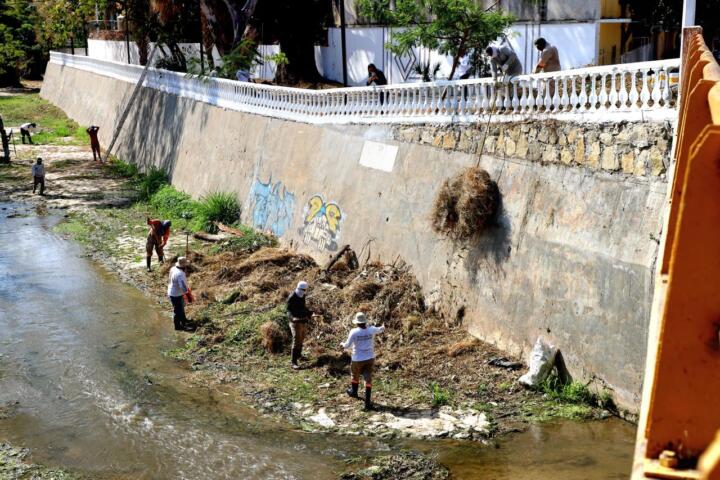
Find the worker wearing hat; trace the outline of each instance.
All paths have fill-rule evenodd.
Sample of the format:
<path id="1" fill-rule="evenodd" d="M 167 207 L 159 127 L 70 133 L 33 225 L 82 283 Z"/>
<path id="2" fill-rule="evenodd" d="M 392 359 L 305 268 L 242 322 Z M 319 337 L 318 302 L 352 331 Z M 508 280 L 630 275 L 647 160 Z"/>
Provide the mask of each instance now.
<path id="1" fill-rule="evenodd" d="M 147 270 L 151 272 L 151 261 L 153 249 L 156 251 L 160 263 L 164 262 L 164 248 L 166 245 L 170 235 L 171 221 L 167 220 L 163 221 L 155 219 L 151 219 L 148 217 L 146 221 L 150 228 L 146 243 L 146 262 Z"/>
<path id="2" fill-rule="evenodd" d="M 365 409 L 372 409 L 371 393 L 372 389 L 372 374 L 375 356 L 374 351 L 374 336 L 385 331 L 385 325 L 378 327 L 367 324 L 367 319 L 365 313 L 359 312 L 355 316 L 352 322 L 355 326 L 350 332 L 346 341 L 341 344 L 342 348 L 347 350 L 352 348 L 351 363 L 351 384 L 347 392 L 350 397 L 358 398 L 359 379 L 362 374 L 365 382 Z"/>
<path id="3" fill-rule="evenodd" d="M 303 345 L 309 319 L 314 316 L 313 312 L 308 309 L 306 305 L 306 295 L 308 288 L 308 283 L 304 281 L 300 281 L 287 300 L 287 309 L 290 329 L 292 334 L 291 367 L 294 369 L 300 369 L 298 362 L 301 358 Z"/>
<path id="4" fill-rule="evenodd" d="M 186 257 L 179 257 L 176 263 L 170 270 L 169 274 L 168 295 L 173 307 L 173 319 L 175 330 L 184 330 L 188 329 L 187 320 L 185 313 L 185 298 L 190 304 L 193 301 L 192 294 L 187 282 L 186 271 L 189 266 L 189 263 Z"/>

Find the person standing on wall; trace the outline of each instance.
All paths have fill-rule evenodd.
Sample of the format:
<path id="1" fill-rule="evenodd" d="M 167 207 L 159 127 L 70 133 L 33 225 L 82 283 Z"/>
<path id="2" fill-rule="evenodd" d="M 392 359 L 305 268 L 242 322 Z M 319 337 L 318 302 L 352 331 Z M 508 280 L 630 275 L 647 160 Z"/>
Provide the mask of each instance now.
<path id="1" fill-rule="evenodd" d="M 158 256 L 159 263 L 163 263 L 164 259 L 164 248 L 168 241 L 170 235 L 171 221 L 168 220 L 164 221 L 153 219 L 152 220 L 148 217 L 146 221 L 147 224 L 150 228 L 146 243 L 146 259 L 147 271 L 151 272 L 151 261 L 153 250 L 154 249 Z"/>
<path id="2" fill-rule="evenodd" d="M 95 125 L 91 125 L 86 131 L 89 136 L 94 161 L 102 161 L 100 150 L 100 146 L 98 136 L 99 127 Z"/>
<path id="3" fill-rule="evenodd" d="M 29 144 L 33 144 L 31 134 L 33 130 L 37 127 L 36 123 L 25 123 L 20 126 L 21 140 L 23 145 L 25 142 L 26 136 Z"/>
<path id="4" fill-rule="evenodd" d="M 187 282 L 186 271 L 189 265 L 186 257 L 179 257 L 175 265 L 171 268 L 169 273 L 168 296 L 173 307 L 173 321 L 175 330 L 188 330 L 187 319 L 185 313 L 185 299 L 191 304 L 194 300 L 192 294 Z"/>
<path id="5" fill-rule="evenodd" d="M 539 60 L 535 68 L 534 73 L 544 73 L 560 71 L 561 67 L 558 51 L 556 47 L 548 43 L 544 38 L 541 37 L 535 40 L 534 44 L 539 51 L 541 51 Z"/>
<path id="6" fill-rule="evenodd" d="M 375 335 L 384 332 L 385 326 L 376 327 L 372 325 L 368 326 L 366 316 L 361 312 L 356 314 L 353 320 L 354 327 L 350 332 L 346 341 L 340 345 L 345 350 L 352 348 L 351 357 L 351 385 L 347 392 L 350 397 L 358 398 L 359 379 L 362 374 L 365 382 L 365 409 L 372 409 L 371 395 L 372 389 L 372 376 L 375 356 L 374 351 L 374 341 Z"/>
<path id="7" fill-rule="evenodd" d="M 45 181 L 45 171 L 42 158 L 37 157 L 36 163 L 32 167 L 31 171 L 33 178 L 33 193 L 35 193 L 37 185 L 40 185 L 40 195 L 44 195 Z"/>
<path id="8" fill-rule="evenodd" d="M 474 51 L 463 48 L 463 49 L 460 53 L 460 58 L 458 64 L 456 74 L 457 72 L 458 79 L 462 80 L 469 79 L 472 74 L 472 70 L 471 59 Z"/>
<path id="9" fill-rule="evenodd" d="M 300 281 L 296 288 L 287 300 L 287 308 L 289 324 L 292 336 L 291 367 L 296 370 L 300 368 L 298 362 L 301 358 L 303 345 L 307 329 L 307 325 L 310 318 L 314 317 L 313 312 L 308 309 L 306 305 L 306 296 L 308 285 L 306 281 Z"/>

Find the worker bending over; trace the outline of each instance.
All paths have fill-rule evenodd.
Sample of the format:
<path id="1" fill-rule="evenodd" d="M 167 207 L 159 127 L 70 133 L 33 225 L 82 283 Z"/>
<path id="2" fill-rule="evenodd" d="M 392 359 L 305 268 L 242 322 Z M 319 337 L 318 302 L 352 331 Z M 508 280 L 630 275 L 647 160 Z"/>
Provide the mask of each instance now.
<path id="1" fill-rule="evenodd" d="M 147 239 L 146 246 L 146 258 L 147 272 L 151 271 L 151 261 L 153 249 L 157 252 L 159 263 L 163 263 L 164 259 L 164 248 L 169 240 L 171 223 L 169 220 L 163 221 L 156 219 L 152 220 L 148 217 L 146 222 L 150 228 Z"/>
<path id="2" fill-rule="evenodd" d="M 493 81 L 497 81 L 498 75 L 503 74 L 505 81 L 512 79 L 514 77 L 522 74 L 522 65 L 513 49 L 506 45 L 498 47 L 489 47 L 486 49 L 486 53 L 490 58 Z"/>
<path id="3" fill-rule="evenodd" d="M 365 314 L 361 312 L 355 315 L 353 322 L 356 326 L 350 332 L 346 341 L 340 345 L 346 350 L 352 348 L 351 359 L 351 385 L 347 392 L 348 395 L 354 398 L 358 398 L 359 379 L 361 374 L 365 382 L 365 409 L 372 409 L 371 395 L 372 387 L 372 375 L 375 357 L 374 350 L 374 338 L 376 334 L 384 332 L 386 326 L 375 327 L 377 326 L 367 325 L 367 320 Z"/>

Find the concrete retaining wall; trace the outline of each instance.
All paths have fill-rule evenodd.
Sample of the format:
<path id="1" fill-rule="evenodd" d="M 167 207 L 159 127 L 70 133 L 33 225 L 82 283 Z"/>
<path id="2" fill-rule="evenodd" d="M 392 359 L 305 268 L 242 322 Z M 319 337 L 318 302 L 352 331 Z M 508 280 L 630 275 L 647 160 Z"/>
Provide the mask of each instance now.
<path id="1" fill-rule="evenodd" d="M 449 317 L 464 322 L 473 334 L 516 352 L 527 352 L 539 334 L 559 344 L 573 375 L 586 378 L 595 375 L 614 389 L 620 404 L 633 410 L 639 403 L 652 289 L 652 266 L 655 261 L 666 182 L 659 176 L 593 170 L 584 165 L 547 163 L 508 156 L 484 155 L 480 163 L 499 184 L 503 205 L 497 222 L 477 244 L 460 246 L 441 239 L 431 230 L 428 215 L 437 191 L 446 177 L 477 161 L 477 155 L 399 139 L 391 126 L 320 127 L 228 111 L 152 90 L 144 90 L 128 119 L 117 148 L 118 157 L 143 165 L 157 164 L 170 172 L 173 184 L 196 197 L 214 190 L 232 190 L 242 199 L 244 221 L 275 232 L 285 242 L 324 261 L 341 245 L 349 242 L 358 252 L 368 243 L 374 256 L 391 261 L 399 255 L 412 265 L 430 301 Z M 102 146 L 107 145 L 123 102 L 129 98 L 132 85 L 97 75 L 49 64 L 41 94 L 82 124 L 99 124 Z"/>

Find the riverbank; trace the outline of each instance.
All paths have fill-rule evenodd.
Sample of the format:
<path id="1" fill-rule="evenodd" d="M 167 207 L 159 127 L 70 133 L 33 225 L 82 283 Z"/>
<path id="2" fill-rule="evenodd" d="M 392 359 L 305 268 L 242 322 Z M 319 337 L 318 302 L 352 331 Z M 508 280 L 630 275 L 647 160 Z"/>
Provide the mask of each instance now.
<path id="1" fill-rule="evenodd" d="M 427 310 L 411 270 L 399 259 L 390 266 L 362 259 L 356 266 L 350 257 L 342 259 L 326 273 L 309 258 L 276 246 L 274 239 L 244 228 L 245 236 L 218 242 L 202 242 L 189 237 L 188 247 L 194 270 L 189 279 L 199 301 L 188 310 L 197 331 L 177 334 L 183 345 L 163 353 L 183 363 L 189 369 L 185 382 L 236 391 L 261 413 L 309 432 L 335 431 L 342 434 L 393 437 L 472 439 L 485 442 L 499 435 L 524 429 L 532 423 L 561 418 L 582 420 L 607 417 L 609 413 L 595 405 L 604 402 L 602 391 L 594 393 L 579 383 L 560 390 L 549 384 L 541 391 L 528 391 L 516 382 L 525 367 L 520 359 L 508 358 L 501 352 L 468 336 L 460 322 L 442 320 Z M 35 207 L 37 213 L 56 208 L 66 212 L 66 220 L 56 230 L 84 245 L 87 254 L 156 300 L 163 310 L 170 311 L 165 296 L 167 264 L 148 273 L 144 270 L 145 216 L 172 218 L 175 228 L 168 249 L 167 258 L 184 254 L 186 237 L 177 230 L 195 227 L 176 209 L 164 209 L 152 198 L 140 200 L 140 182 L 133 169 L 119 162 L 107 167 L 94 162 L 88 148 L 68 145 L 20 147 L 21 163 L 0 167 L 0 195 Z M 360 402 L 345 396 L 349 373 L 349 360 L 337 346 L 351 327 L 349 319 L 356 310 L 366 310 L 372 321 L 388 325 L 387 333 L 378 339 L 378 363 L 374 385 L 375 411 L 363 412 Z M 288 368 L 288 341 L 282 303 L 298 279 L 311 281 L 310 306 L 323 316 L 312 327 L 306 346 L 305 368 L 296 373 Z M 33 157 L 43 156 L 47 165 L 47 195 L 32 195 L 28 173 Z M 279 342 L 273 354 L 264 347 L 261 326 L 276 326 Z M 189 200 L 179 194 L 170 199 L 173 206 Z"/>

